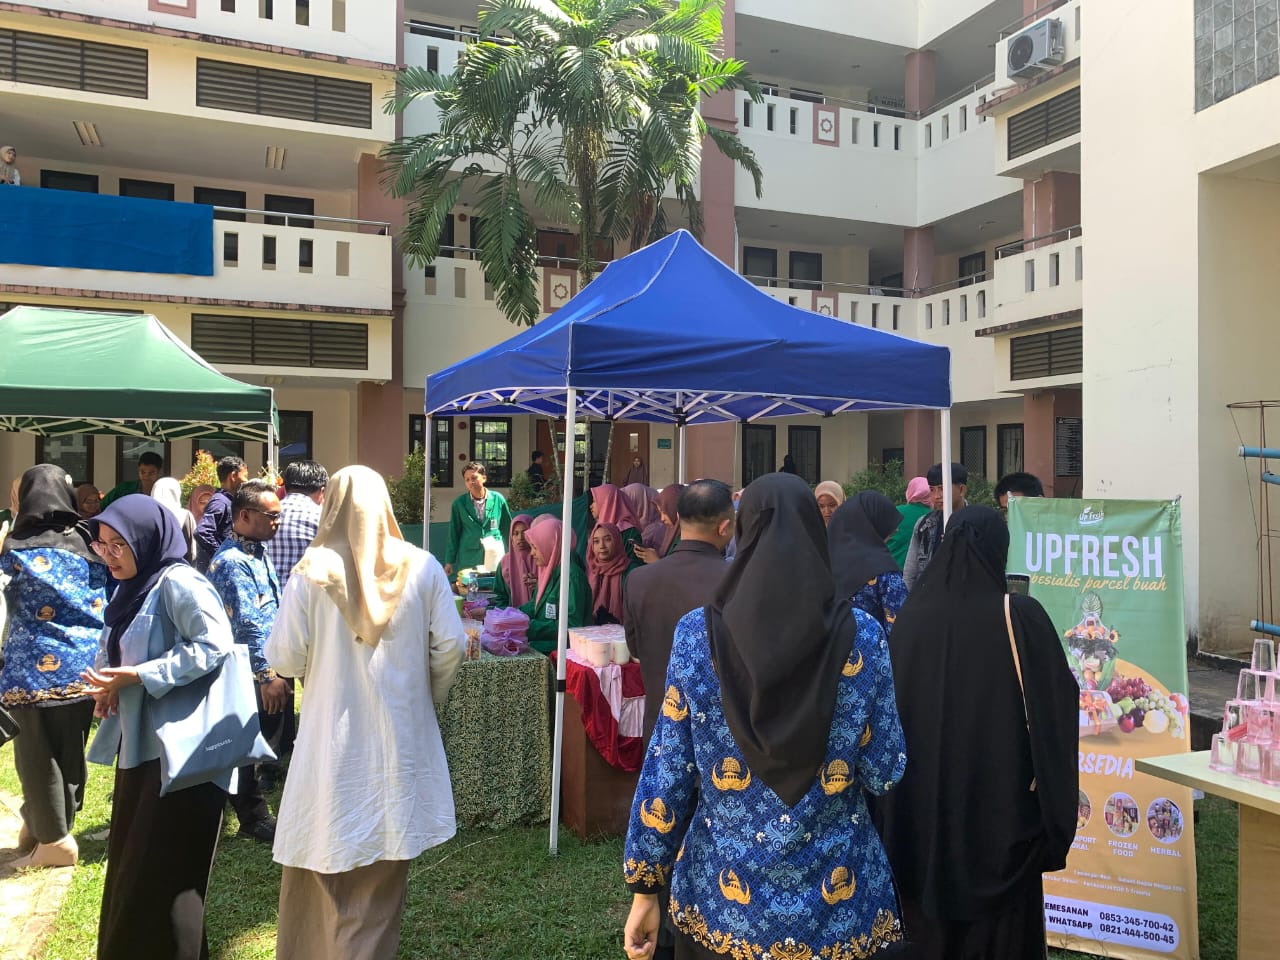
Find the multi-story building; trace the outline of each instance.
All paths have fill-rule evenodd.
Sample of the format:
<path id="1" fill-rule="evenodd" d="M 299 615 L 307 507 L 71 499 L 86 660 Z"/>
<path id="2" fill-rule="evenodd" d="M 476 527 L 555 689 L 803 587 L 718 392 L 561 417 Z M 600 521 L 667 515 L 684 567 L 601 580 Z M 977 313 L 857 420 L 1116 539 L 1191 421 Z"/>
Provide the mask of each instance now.
<path id="1" fill-rule="evenodd" d="M 1269 263 L 1280 221 L 1277 0 L 1107 0 L 978 0 L 878 3 L 867 0 L 725 0 L 725 42 L 767 90 L 763 103 L 725 94 L 704 107 L 709 120 L 734 126 L 764 167 L 764 195 L 757 199 L 745 174 L 709 151 L 702 172 L 706 246 L 771 296 L 849 321 L 948 346 L 953 353 L 953 449 L 971 472 L 992 480 L 1018 468 L 1035 472 L 1056 496 L 1183 496 L 1190 627 L 1210 649 L 1239 649 L 1259 604 L 1254 547 L 1264 500 L 1233 457 L 1235 444 L 1265 439 L 1258 411 L 1227 411 L 1228 402 L 1268 399 L 1268 312 L 1280 275 Z M 490 463 L 492 485 L 504 487 L 536 448 L 550 452 L 552 424 L 527 417 L 438 419 L 424 438 L 424 376 L 517 332 L 497 311 L 472 247 L 479 228 L 465 196 L 447 226 L 443 256 L 423 270 L 392 251 L 404 206 L 383 194 L 375 154 L 393 136 L 431 131 L 438 118 L 427 104 L 393 118 L 380 109 L 400 64 L 449 71 L 476 31 L 477 0 L 52 0 L 0 4 L 0 143 L 15 143 L 26 183 L 96 192 L 95 204 L 139 196 L 216 206 L 212 277 L 0 264 L 0 301 L 154 312 L 223 372 L 274 386 L 284 415 L 286 455 L 307 451 L 332 467 L 358 460 L 394 474 L 411 443 L 427 440 L 444 498 L 460 489 L 460 462 L 475 457 Z M 746 482 L 792 455 L 807 479 L 845 478 L 870 463 L 899 458 L 916 475 L 941 455 L 935 415 L 879 413 L 691 428 L 687 472 Z M 55 443 L 0 436 L 0 466 L 10 474 L 38 458 L 64 457 L 107 486 L 145 444 L 71 438 Z M 611 473 L 642 455 L 657 486 L 676 477 L 676 445 L 670 427 L 625 423 L 614 426 Z M 575 236 L 548 218 L 541 233 L 543 308 L 552 311 L 577 292 Z M 578 440 L 595 480 L 602 479 L 608 424 L 586 424 Z M 180 466 L 191 445 L 175 443 L 170 456 Z M 1092 249 L 1085 286 L 1083 223 Z"/>
<path id="2" fill-rule="evenodd" d="M 19 255 L 0 265 L 0 303 L 153 313 L 222 372 L 273 387 L 281 413 L 283 455 L 341 464 L 361 458 L 360 436 L 378 434 L 383 391 L 395 379 L 394 261 L 388 209 L 379 185 L 376 154 L 396 133 L 396 121 L 381 109 L 401 60 L 400 18 L 395 3 L 333 0 L 49 0 L 0 4 L 0 142 L 16 146 L 23 184 L 21 229 L 36 233 L 32 246 L 48 247 L 84 224 L 98 227 L 125 255 L 129 269 L 97 269 L 91 245 L 67 243 L 56 267 Z M 164 447 L 155 441 L 78 436 L 45 441 L 23 433 L 0 436 L 0 463 L 8 476 L 39 460 L 55 459 L 104 488 L 133 474 L 132 464 L 143 450 Z M 170 274 L 155 250 L 169 242 L 164 227 L 194 205 L 212 206 L 212 261 L 206 274 Z M 202 441 L 201 448 L 244 455 L 257 469 L 264 452 L 237 443 Z M 169 443 L 166 459 L 180 476 L 192 459 L 191 441 Z"/>

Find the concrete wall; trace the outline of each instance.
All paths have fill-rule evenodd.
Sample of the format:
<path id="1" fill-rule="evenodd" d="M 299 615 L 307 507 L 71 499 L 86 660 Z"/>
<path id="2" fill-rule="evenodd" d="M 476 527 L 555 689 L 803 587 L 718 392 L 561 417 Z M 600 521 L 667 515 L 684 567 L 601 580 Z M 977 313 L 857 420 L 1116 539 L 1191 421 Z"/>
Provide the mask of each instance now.
<path id="1" fill-rule="evenodd" d="M 396 62 L 396 35 L 399 30 L 397 0 L 314 0 L 309 5 L 308 24 L 298 24 L 294 3 L 277 0 L 272 18 L 263 18 L 257 0 L 240 0 L 233 12 L 224 11 L 217 0 L 137 0 L 125 4 L 117 0 L 29 0 L 29 5 L 46 9 L 132 22 L 141 25 L 287 47 L 330 55 L 390 63 Z"/>

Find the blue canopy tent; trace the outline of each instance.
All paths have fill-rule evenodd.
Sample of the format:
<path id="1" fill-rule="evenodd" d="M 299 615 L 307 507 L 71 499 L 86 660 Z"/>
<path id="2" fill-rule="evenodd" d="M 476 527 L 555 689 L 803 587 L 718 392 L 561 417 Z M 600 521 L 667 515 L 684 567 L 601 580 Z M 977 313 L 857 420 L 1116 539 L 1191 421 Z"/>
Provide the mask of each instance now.
<path id="1" fill-rule="evenodd" d="M 431 417 L 523 413 L 566 418 L 569 437 L 579 415 L 676 424 L 679 428 L 679 479 L 684 480 L 686 425 L 884 409 L 936 409 L 942 411 L 942 462 L 950 462 L 950 358 L 948 349 L 848 323 L 772 299 L 702 248 L 688 232 L 679 231 L 608 266 L 601 275 L 552 316 L 504 342 L 426 378 L 425 395 L 428 437 Z M 567 623 L 559 625 L 550 849 L 557 849 Z M 570 443 L 564 475 L 563 523 L 569 527 L 574 453 Z M 568 610 L 568 577 L 561 579 L 560 609 Z M 562 563 L 568 566 L 569 539 L 562 542 Z M 429 483 L 425 515 L 430 516 Z"/>

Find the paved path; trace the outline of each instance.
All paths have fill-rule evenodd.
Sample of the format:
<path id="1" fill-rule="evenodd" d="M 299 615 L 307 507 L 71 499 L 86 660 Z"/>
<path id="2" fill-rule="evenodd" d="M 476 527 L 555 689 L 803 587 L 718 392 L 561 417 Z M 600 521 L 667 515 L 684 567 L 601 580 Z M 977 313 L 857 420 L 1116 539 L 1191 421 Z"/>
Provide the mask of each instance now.
<path id="1" fill-rule="evenodd" d="M 17 872 L 9 870 L 8 863 L 14 856 L 21 820 L 18 812 L 20 800 L 0 790 L 0 960 L 32 960 L 39 956 L 50 927 L 60 908 L 71 882 L 73 872 L 71 868 L 30 870 Z"/>

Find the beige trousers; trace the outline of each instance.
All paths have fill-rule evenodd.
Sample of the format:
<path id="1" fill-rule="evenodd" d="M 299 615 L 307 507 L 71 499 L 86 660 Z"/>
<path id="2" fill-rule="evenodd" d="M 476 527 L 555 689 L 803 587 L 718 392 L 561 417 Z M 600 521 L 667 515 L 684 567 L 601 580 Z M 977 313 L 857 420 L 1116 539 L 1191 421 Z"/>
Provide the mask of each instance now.
<path id="1" fill-rule="evenodd" d="M 393 960 L 398 950 L 401 920 L 405 902 L 410 861 L 381 861 L 340 874 L 322 874 L 300 868 L 284 867 L 281 887 L 277 939 L 277 960 Z"/>

